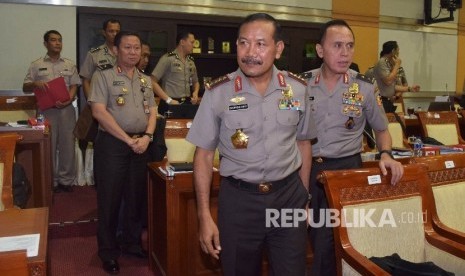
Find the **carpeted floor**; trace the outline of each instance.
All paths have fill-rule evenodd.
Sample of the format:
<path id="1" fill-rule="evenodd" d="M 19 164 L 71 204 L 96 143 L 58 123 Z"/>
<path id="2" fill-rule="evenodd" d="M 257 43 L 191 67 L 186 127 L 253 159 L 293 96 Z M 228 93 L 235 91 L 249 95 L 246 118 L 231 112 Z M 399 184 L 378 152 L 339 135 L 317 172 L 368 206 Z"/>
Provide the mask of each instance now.
<path id="1" fill-rule="evenodd" d="M 71 193 L 60 193 L 54 194 L 53 204 L 50 209 L 49 226 L 49 243 L 50 271 L 52 276 L 71 275 L 107 275 L 101 267 L 101 263 L 97 255 L 96 226 L 97 226 L 96 191 L 93 186 L 74 186 L 74 191 Z M 149 275 L 153 275 L 148 266 L 148 260 L 142 260 L 137 258 L 124 256 L 119 258 L 120 270 L 120 275 L 136 275 L 140 276 Z M 146 233 L 144 233 L 142 241 L 146 241 Z"/>

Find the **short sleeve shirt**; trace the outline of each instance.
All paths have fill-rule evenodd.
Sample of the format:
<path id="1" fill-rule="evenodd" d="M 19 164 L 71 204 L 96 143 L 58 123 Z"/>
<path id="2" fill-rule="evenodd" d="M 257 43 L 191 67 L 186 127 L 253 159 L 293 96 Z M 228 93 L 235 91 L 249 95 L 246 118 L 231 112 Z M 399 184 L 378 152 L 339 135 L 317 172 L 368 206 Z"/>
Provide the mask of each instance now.
<path id="1" fill-rule="evenodd" d="M 38 59 L 31 63 L 23 83 L 28 83 L 36 81 L 42 81 L 47 82 L 56 78 L 63 76 L 68 89 L 70 85 L 80 85 L 81 81 L 75 63 L 68 59 L 61 57 L 55 62 L 52 61 L 48 55 L 44 57 Z"/>
<path id="2" fill-rule="evenodd" d="M 387 119 L 378 96 L 375 93 L 375 88 L 371 81 L 355 71 L 349 70 L 346 74 L 342 76 L 338 83 L 332 92 L 329 92 L 322 77 L 320 68 L 311 71 L 311 76 L 308 81 L 307 89 L 310 101 L 310 109 L 316 122 L 318 137 L 317 143 L 312 146 L 312 152 L 314 156 L 320 156 L 332 158 L 344 157 L 356 154 L 361 151 L 362 143 L 362 134 L 367 120 L 373 129 L 379 131 L 387 129 Z M 352 130 L 346 126 L 346 123 L 351 117 L 354 123 Z"/>
<path id="3" fill-rule="evenodd" d="M 116 62 L 116 56 L 114 56 L 106 44 L 104 44 L 96 48 L 90 50 L 87 54 L 83 64 L 81 66 L 80 71 L 80 75 L 87 79 L 91 79 L 93 74 L 97 68 L 103 69 L 107 69 L 113 67 Z"/>
<path id="4" fill-rule="evenodd" d="M 112 115 L 120 127 L 127 133 L 140 133 L 145 132 L 148 122 L 148 114 L 145 113 L 146 107 L 155 107 L 155 102 L 150 77 L 148 77 L 136 69 L 131 80 L 117 65 L 115 67 L 103 70 L 97 70 L 93 76 L 91 82 L 91 88 L 93 92 L 90 96 L 88 101 L 103 104 L 107 107 L 108 112 Z M 123 98 L 123 105 L 119 98 Z"/>
<path id="5" fill-rule="evenodd" d="M 378 86 L 380 93 L 381 96 L 385 97 L 390 98 L 395 95 L 395 82 L 394 82 L 390 85 L 386 85 L 383 81 L 383 79 L 387 77 L 391 72 L 392 68 L 386 58 L 381 58 L 377 63 L 374 68 L 373 74 Z"/>
<path id="6" fill-rule="evenodd" d="M 313 119 L 308 110 L 308 100 L 305 89 L 306 84 L 303 79 L 299 79 L 286 72 L 277 70 L 274 66 L 272 79 L 264 96 L 260 94 L 250 85 L 246 76 L 239 70 L 212 82 L 212 86 L 204 95 L 186 139 L 197 146 L 209 150 L 218 149 L 221 157 L 220 172 L 221 176 L 232 176 L 236 178 L 255 183 L 266 181 L 273 181 L 281 179 L 298 169 L 302 163 L 301 156 L 295 140 L 309 140 L 316 137 L 316 133 Z M 233 144 L 231 138 L 239 130 L 249 137 L 247 148 L 236 148 Z M 293 94 L 294 107 L 287 107 L 283 102 L 283 89 L 288 85 L 292 88 Z M 300 108 L 295 108 L 298 104 Z"/>
<path id="7" fill-rule="evenodd" d="M 168 96 L 175 98 L 190 97 L 191 93 L 190 90 L 192 85 L 198 82 L 197 70 L 193 59 L 189 54 L 184 62 L 180 59 L 176 49 L 174 51 L 166 54 L 161 57 L 152 73 L 152 74 L 157 80 L 161 80 L 161 86 Z"/>

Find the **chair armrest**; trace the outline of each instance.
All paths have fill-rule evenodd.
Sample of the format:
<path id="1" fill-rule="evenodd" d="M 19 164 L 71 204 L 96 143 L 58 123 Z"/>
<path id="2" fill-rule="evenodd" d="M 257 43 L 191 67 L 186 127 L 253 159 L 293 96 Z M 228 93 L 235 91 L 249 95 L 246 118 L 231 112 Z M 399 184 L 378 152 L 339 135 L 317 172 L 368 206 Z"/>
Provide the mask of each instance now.
<path id="1" fill-rule="evenodd" d="M 449 227 L 442 222 L 437 218 L 433 218 L 433 227 L 436 232 L 440 235 L 451 240 L 456 241 L 461 244 L 465 244 L 465 233 L 454 229 Z"/>
<path id="2" fill-rule="evenodd" d="M 362 275 L 391 275 L 385 271 L 378 266 L 367 258 L 354 249 L 354 248 L 350 246 L 342 249 L 341 255 L 342 259 L 354 269 Z M 342 264 L 337 264 L 340 265 L 342 266 Z M 342 275 L 342 268 L 341 272 Z"/>
<path id="3" fill-rule="evenodd" d="M 425 227 L 425 237 L 428 243 L 429 243 L 433 246 L 441 250 L 456 256 L 460 258 L 465 260 L 465 244 L 462 244 L 456 241 L 452 240 L 440 235 L 437 233 L 432 229 L 426 229 Z"/>

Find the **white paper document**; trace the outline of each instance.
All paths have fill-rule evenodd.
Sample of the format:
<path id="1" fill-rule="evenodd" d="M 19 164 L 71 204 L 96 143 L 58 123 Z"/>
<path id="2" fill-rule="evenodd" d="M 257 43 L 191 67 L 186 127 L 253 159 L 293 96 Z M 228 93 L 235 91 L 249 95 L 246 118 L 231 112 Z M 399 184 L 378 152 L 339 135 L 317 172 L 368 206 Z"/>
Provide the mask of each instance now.
<path id="1" fill-rule="evenodd" d="M 5 237 L 0 237 L 0 252 L 18 250 L 23 250 L 23 249 L 27 250 L 27 257 L 34 257 L 38 255 L 40 236 L 40 234 L 27 234 L 29 235 L 24 235 Z"/>

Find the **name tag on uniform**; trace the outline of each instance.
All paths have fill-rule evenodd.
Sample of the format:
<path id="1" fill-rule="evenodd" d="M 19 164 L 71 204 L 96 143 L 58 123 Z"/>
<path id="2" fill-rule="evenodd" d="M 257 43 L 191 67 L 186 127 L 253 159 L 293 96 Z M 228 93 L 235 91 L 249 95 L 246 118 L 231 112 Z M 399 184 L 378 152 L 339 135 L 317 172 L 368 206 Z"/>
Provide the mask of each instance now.
<path id="1" fill-rule="evenodd" d="M 314 96 L 309 96 L 309 100 L 312 101 L 314 101 Z"/>
<path id="2" fill-rule="evenodd" d="M 37 70 L 42 71 L 46 71 L 48 69 L 46 68 L 40 68 Z"/>
<path id="3" fill-rule="evenodd" d="M 229 110 L 241 110 L 248 109 L 248 104 L 241 104 L 239 105 L 235 105 L 229 106 Z"/>
<path id="4" fill-rule="evenodd" d="M 113 81 L 113 86 L 121 86 L 125 84 L 125 82 L 123 81 Z"/>

